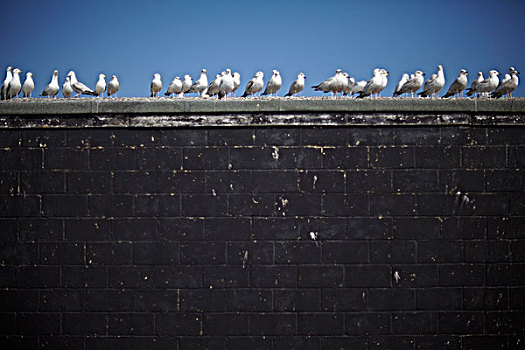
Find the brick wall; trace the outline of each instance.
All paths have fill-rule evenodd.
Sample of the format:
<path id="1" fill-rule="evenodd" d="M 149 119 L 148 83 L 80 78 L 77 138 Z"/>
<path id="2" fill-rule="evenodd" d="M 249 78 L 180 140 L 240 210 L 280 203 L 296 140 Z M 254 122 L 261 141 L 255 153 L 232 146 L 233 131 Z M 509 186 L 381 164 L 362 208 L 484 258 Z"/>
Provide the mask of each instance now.
<path id="1" fill-rule="evenodd" d="M 95 128 L 79 129 L 15 129 L 0 131 L 0 347 L 4 349 L 367 349 L 523 349 L 525 345 L 525 127 L 394 126 L 342 127 L 314 127 L 162 128 L 128 129 Z"/>

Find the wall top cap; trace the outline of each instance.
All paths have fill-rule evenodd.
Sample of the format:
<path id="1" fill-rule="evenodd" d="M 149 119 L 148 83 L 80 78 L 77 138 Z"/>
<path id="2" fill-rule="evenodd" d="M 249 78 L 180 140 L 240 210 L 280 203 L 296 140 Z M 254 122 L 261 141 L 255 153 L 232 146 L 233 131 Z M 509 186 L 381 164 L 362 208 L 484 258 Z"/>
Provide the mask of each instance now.
<path id="1" fill-rule="evenodd" d="M 482 99 L 445 99 L 403 98 L 359 99 L 349 98 L 306 97 L 302 98 L 235 98 L 223 100 L 195 98 L 107 98 L 103 99 L 93 98 L 61 99 L 36 98 L 30 99 L 14 99 L 7 101 L 0 101 L 0 116 L 15 115 L 19 116 L 30 115 L 76 115 L 101 114 L 105 115 L 118 114 L 155 115 L 249 113 L 321 113 L 325 112 L 370 113 L 464 113 L 525 114 L 525 98 L 500 99 L 496 100 Z"/>

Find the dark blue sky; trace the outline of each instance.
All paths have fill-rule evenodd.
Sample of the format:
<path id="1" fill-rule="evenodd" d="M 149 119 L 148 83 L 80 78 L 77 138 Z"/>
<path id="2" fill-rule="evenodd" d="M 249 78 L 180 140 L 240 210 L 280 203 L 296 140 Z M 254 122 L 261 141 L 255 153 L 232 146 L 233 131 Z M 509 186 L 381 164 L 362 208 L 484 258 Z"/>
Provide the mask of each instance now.
<path id="1" fill-rule="evenodd" d="M 525 71 L 525 22 L 521 19 L 525 12 L 525 1 L 488 1 L 484 0 L 464 1 L 285 1 L 133 1 L 30 1 L 2 3 L 3 19 L 0 23 L 4 47 L 0 52 L 1 68 L 12 65 L 34 73 L 38 95 L 49 81 L 53 70 L 58 68 L 61 85 L 69 69 L 76 70 L 79 80 L 94 88 L 99 73 L 118 76 L 121 84 L 120 96 L 147 96 L 153 73 L 159 72 L 164 80 L 163 92 L 174 76 L 188 74 L 197 79 L 203 66 L 207 69 L 210 80 L 227 67 L 241 74 L 241 90 L 256 71 L 262 70 L 268 78 L 273 69 L 279 69 L 283 78 L 282 96 L 299 71 L 306 73 L 308 86 L 318 83 L 340 68 L 359 80 L 369 80 L 375 67 L 385 67 L 391 74 L 389 84 L 383 94 L 390 96 L 401 74 L 420 69 L 431 75 L 439 63 L 445 67 L 446 90 L 462 67 L 469 71 L 471 80 L 481 70 L 486 76 L 491 68 L 506 73 L 510 66 Z M 525 97 L 525 88 L 523 83 L 514 94 Z M 319 95 L 307 87 L 305 95 Z"/>

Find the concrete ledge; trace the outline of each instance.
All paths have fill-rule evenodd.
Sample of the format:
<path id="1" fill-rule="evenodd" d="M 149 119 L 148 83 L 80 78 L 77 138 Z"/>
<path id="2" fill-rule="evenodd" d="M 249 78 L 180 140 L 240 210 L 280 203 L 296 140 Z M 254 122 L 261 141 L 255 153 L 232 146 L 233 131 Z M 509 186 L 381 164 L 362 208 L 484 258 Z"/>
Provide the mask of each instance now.
<path id="1" fill-rule="evenodd" d="M 8 101 L 0 101 L 0 116 L 13 115 L 49 115 L 108 114 L 161 114 L 255 113 L 301 112 L 305 113 L 316 112 L 407 112 L 411 113 L 426 112 L 499 113 L 525 113 L 525 98 L 519 98 L 492 100 L 484 99 L 423 99 L 401 98 L 365 99 L 343 98 L 334 99 L 330 98 L 309 98 L 280 98 L 276 99 L 268 98 L 236 98 L 224 100 L 193 98 L 129 98 L 107 99 L 86 98 L 72 99 L 46 99 L 42 98 L 24 99 L 15 99 Z"/>
<path id="2" fill-rule="evenodd" d="M 407 125 L 525 125 L 525 98 L 495 100 L 459 99 L 442 100 L 420 99 L 394 99 L 388 98 L 376 100 L 369 99 L 361 100 L 346 98 L 341 99 L 319 98 L 269 99 L 231 99 L 223 101 L 196 98 L 174 99 L 163 98 L 159 99 L 141 98 L 105 99 L 83 98 L 79 99 L 18 99 L 0 102 L 0 128 L 22 128 L 63 127 L 67 128 L 90 127 L 198 127 L 221 126 L 280 126 Z"/>

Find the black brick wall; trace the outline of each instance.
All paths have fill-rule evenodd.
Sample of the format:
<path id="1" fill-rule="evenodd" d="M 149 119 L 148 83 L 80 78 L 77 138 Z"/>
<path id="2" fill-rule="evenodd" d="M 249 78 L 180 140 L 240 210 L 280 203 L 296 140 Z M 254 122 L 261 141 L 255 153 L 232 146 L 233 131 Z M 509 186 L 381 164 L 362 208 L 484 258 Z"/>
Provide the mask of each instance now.
<path id="1" fill-rule="evenodd" d="M 341 127 L 327 128 L 289 127 L 146 129 L 28 129 L 0 130 L 0 348 L 5 349 L 415 349 L 524 349 L 525 321 L 525 127 L 419 127 L 397 126 Z M 318 235 L 318 242 L 310 240 L 311 231 Z"/>

